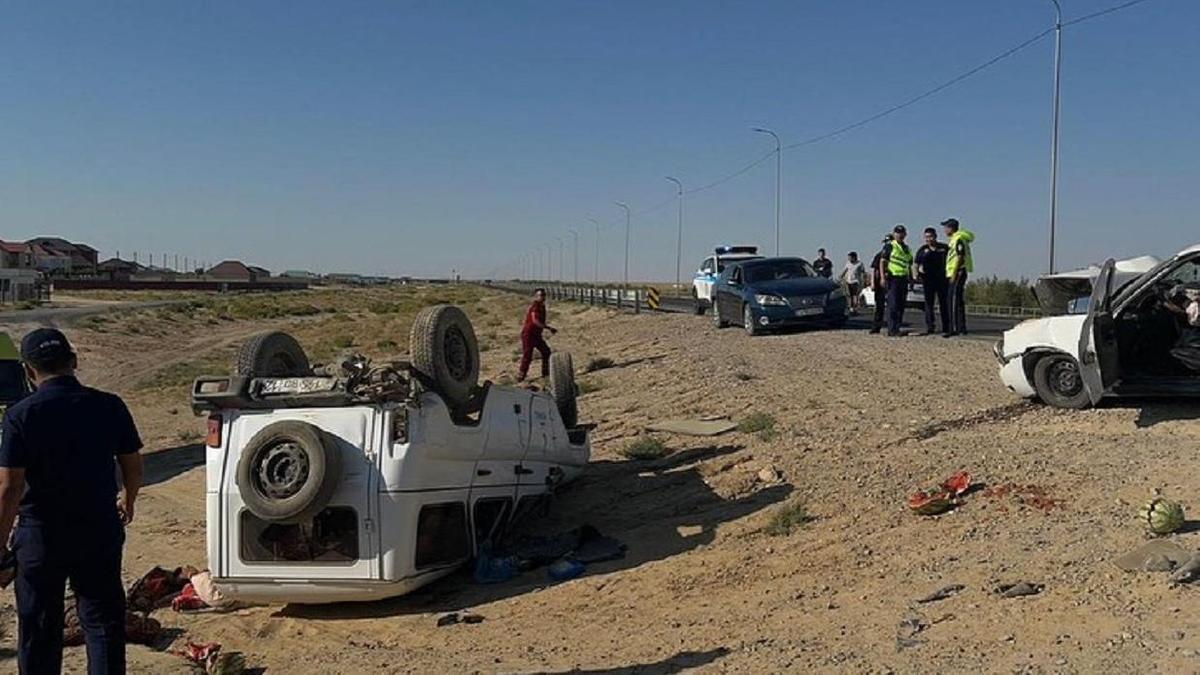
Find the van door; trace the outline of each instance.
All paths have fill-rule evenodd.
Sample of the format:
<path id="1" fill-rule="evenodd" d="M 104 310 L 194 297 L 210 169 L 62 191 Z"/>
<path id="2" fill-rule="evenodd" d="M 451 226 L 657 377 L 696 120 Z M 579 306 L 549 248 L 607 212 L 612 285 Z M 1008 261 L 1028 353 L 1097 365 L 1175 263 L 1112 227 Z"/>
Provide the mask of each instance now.
<path id="1" fill-rule="evenodd" d="M 1097 403 L 1119 380 L 1120 371 L 1116 325 L 1111 308 L 1115 262 L 1111 257 L 1104 264 L 1094 283 L 1088 314 L 1081 331 L 1079 351 L 1080 372 L 1084 386 L 1093 404 Z"/>
<path id="2" fill-rule="evenodd" d="M 473 542 L 477 553 L 480 544 L 489 539 L 494 541 L 504 530 L 512 515 L 512 505 L 515 498 L 519 476 L 518 471 L 529 445 L 531 412 L 530 407 L 531 392 L 523 390 L 509 390 L 505 389 L 492 392 L 483 412 L 487 433 L 483 449 L 475 465 L 471 485 L 470 496 Z"/>

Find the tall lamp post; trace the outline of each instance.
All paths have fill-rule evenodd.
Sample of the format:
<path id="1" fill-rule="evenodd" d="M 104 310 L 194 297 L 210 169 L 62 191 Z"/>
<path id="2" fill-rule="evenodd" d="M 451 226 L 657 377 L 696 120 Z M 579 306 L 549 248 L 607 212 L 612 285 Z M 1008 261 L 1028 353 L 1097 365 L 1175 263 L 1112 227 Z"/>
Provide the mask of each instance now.
<path id="1" fill-rule="evenodd" d="M 578 252 L 579 234 L 577 230 L 573 229 L 569 229 L 569 233 L 573 236 L 573 280 L 576 285 L 579 283 L 578 256 Z"/>
<path id="2" fill-rule="evenodd" d="M 565 240 L 561 237 L 556 237 L 559 247 L 559 275 L 557 281 L 562 284 L 565 280 L 564 253 L 564 246 Z"/>
<path id="3" fill-rule="evenodd" d="M 624 258 L 623 286 L 623 290 L 628 290 L 629 254 L 631 224 L 631 214 L 630 207 L 626 204 L 618 201 L 614 203 L 625 210 L 626 220 L 625 245 Z"/>
<path id="4" fill-rule="evenodd" d="M 775 235 L 775 255 L 780 256 L 780 233 L 781 211 L 781 145 L 779 137 L 774 131 L 768 129 L 755 127 L 752 131 L 771 135 L 775 139 L 776 147 L 775 153 L 777 158 L 776 183 L 775 218 L 776 231 Z"/>
<path id="5" fill-rule="evenodd" d="M 676 273 L 675 285 L 677 289 L 681 284 L 681 270 L 682 264 L 681 260 L 683 223 L 684 211 L 684 189 L 681 181 L 674 177 L 666 175 L 665 179 L 675 184 L 677 188 L 678 206 L 677 250 Z"/>
<path id="6" fill-rule="evenodd" d="M 1055 243 L 1057 212 L 1059 127 L 1060 111 L 1061 40 L 1062 34 L 1062 12 L 1059 0 L 1051 0 L 1054 6 L 1056 15 L 1055 24 L 1054 79 L 1052 138 L 1051 158 L 1052 162 L 1051 181 L 1051 202 L 1049 244 L 1049 271 L 1052 275 L 1055 271 Z"/>
<path id="7" fill-rule="evenodd" d="M 600 224 L 597 219 L 589 217 L 588 220 L 594 224 L 595 230 L 594 261 L 594 265 L 593 284 L 598 286 L 598 272 L 599 262 L 600 240 Z"/>

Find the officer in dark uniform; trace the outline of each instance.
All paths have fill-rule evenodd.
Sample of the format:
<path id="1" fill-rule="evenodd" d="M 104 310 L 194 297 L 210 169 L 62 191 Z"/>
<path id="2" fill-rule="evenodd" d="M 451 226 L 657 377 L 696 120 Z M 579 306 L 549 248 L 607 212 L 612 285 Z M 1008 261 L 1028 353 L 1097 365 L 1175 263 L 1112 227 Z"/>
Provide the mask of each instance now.
<path id="1" fill-rule="evenodd" d="M 935 303 L 940 313 L 941 323 L 944 336 L 948 337 L 952 331 L 948 300 L 949 285 L 946 274 L 946 260 L 949 246 L 937 240 L 936 228 L 928 227 L 924 230 L 924 243 L 915 253 L 915 261 L 918 278 L 923 284 L 924 305 L 926 329 L 924 335 L 932 335 L 935 331 Z"/>
<path id="2" fill-rule="evenodd" d="M 881 271 L 881 260 L 886 263 L 887 257 L 890 253 L 890 245 L 892 241 L 892 234 L 887 234 L 882 240 L 883 247 L 872 259 L 870 269 L 870 282 L 874 307 L 872 326 L 869 332 L 873 334 L 879 334 L 885 322 L 887 291 L 887 283 L 886 278 Z"/>
<path id="3" fill-rule="evenodd" d="M 0 444 L 0 542 L 7 542 L 19 510 L 19 521 L 11 541 L 16 563 L 16 595 L 19 637 L 18 667 L 23 674 L 61 673 L 64 612 L 64 588 L 68 579 L 75 594 L 80 623 L 85 633 L 89 675 L 125 672 L 125 595 L 120 574 L 125 527 L 133 518 L 135 500 L 142 482 L 141 440 L 127 407 L 117 396 L 83 386 L 74 375 L 78 360 L 66 337 L 56 329 L 38 329 L 25 336 L 20 349 L 26 372 L 38 390 L 6 411 Z M 119 499 L 116 466 L 120 467 L 123 489 Z"/>

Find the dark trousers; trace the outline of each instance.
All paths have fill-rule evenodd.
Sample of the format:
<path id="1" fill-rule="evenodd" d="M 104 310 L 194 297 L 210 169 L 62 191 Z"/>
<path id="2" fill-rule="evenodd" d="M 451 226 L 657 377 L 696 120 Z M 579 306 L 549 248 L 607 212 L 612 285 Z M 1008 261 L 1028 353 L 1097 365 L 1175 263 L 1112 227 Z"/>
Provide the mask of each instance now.
<path id="1" fill-rule="evenodd" d="M 903 321 L 903 317 L 907 298 L 908 284 L 908 279 L 904 277 L 888 277 L 887 300 L 888 331 L 889 335 L 899 334 Z"/>
<path id="2" fill-rule="evenodd" d="M 887 301 L 887 292 L 885 287 L 873 286 L 872 289 L 874 304 L 874 311 L 872 327 L 873 331 L 878 332 L 884 324 L 885 320 L 885 312 Z"/>
<path id="3" fill-rule="evenodd" d="M 549 360 L 551 351 L 541 334 L 529 334 L 523 333 L 521 337 L 522 349 L 522 356 L 519 365 L 519 379 L 524 379 L 527 375 L 535 349 L 540 353 L 542 376 L 549 377 Z"/>
<path id="4" fill-rule="evenodd" d="M 951 307 L 951 333 L 958 334 L 967 334 L 966 311 L 966 296 L 967 274 L 962 272 L 949 285 L 949 303 Z"/>
<path id="5" fill-rule="evenodd" d="M 935 332 L 935 312 L 934 308 L 935 302 L 940 312 L 941 324 L 943 333 L 951 333 L 950 315 L 948 303 L 948 285 L 944 283 L 931 283 L 927 280 L 924 285 L 924 300 L 925 320 L 927 332 L 931 333 Z"/>
<path id="6" fill-rule="evenodd" d="M 64 629 L 64 588 L 68 579 L 76 597 L 78 617 L 85 636 L 89 675 L 115 675 L 125 672 L 125 595 L 121 577 L 121 563 L 124 534 L 119 524 L 111 528 L 92 528 L 85 532 L 72 532 L 65 529 L 34 526 L 18 526 L 14 539 L 17 568 L 15 585 L 18 619 L 18 668 L 23 675 L 57 674 L 61 672 Z M 111 536 L 100 536 L 99 531 L 107 531 Z"/>

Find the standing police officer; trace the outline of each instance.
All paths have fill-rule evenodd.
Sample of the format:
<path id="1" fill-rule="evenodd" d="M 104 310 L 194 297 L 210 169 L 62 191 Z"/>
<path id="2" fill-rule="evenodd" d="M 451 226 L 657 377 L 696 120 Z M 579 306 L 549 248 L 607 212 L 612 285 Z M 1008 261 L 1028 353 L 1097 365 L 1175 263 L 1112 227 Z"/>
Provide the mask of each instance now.
<path id="1" fill-rule="evenodd" d="M 884 245 L 879 264 L 879 272 L 887 281 L 887 299 L 888 337 L 899 337 L 903 335 L 900 330 L 907 298 L 909 279 L 912 273 L 913 255 L 909 247 L 905 244 L 906 230 L 905 225 L 899 224 L 893 228 L 892 241 Z"/>
<path id="2" fill-rule="evenodd" d="M 946 272 L 947 245 L 938 241 L 935 228 L 927 227 L 924 231 L 924 243 L 915 253 L 915 260 L 918 278 L 923 284 L 923 290 L 926 330 L 924 335 L 932 335 L 935 330 L 935 302 L 940 313 L 943 335 L 948 337 L 951 332 L 950 314 L 948 304 L 948 284 Z"/>
<path id="3" fill-rule="evenodd" d="M 967 334 L 966 315 L 966 288 L 969 272 L 973 272 L 973 260 L 971 245 L 975 238 L 975 234 L 961 227 L 957 219 L 951 218 L 941 222 L 949 241 L 946 264 L 946 274 L 949 286 L 949 297 L 951 309 L 951 329 L 946 336 Z"/>
<path id="4" fill-rule="evenodd" d="M 12 542 L 16 563 L 16 594 L 19 636 L 18 664 L 21 674 L 61 673 L 64 620 L 64 585 L 69 579 L 76 598 L 79 621 L 85 633 L 89 675 L 125 672 L 125 595 L 120 574 L 125 526 L 133 519 L 135 500 L 142 482 L 141 440 L 127 407 L 117 396 L 83 386 L 75 376 L 77 358 L 65 336 L 55 329 L 38 329 L 25 336 L 20 350 L 26 371 L 38 390 L 6 412 L 0 444 L 0 542 L 7 542 L 19 509 L 20 518 Z M 119 500 L 115 466 L 119 466 L 124 490 Z"/>

